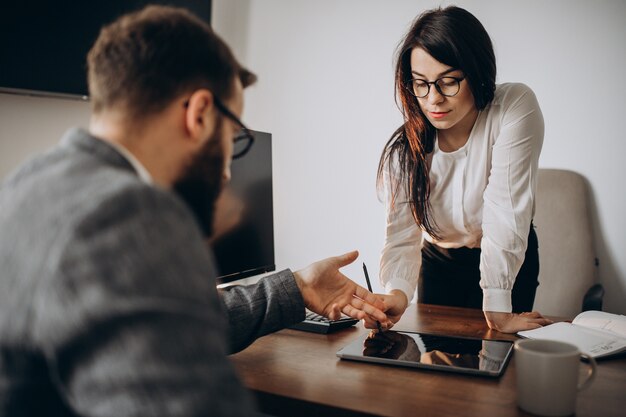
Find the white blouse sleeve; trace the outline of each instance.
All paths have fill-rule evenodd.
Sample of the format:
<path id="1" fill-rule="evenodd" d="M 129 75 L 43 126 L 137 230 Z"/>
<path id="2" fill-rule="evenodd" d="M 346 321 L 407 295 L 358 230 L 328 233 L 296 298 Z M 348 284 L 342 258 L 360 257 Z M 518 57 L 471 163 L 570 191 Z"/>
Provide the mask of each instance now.
<path id="1" fill-rule="evenodd" d="M 380 271 L 381 284 L 385 287 L 385 291 L 388 293 L 395 289 L 400 290 L 405 293 L 410 303 L 416 290 L 421 261 L 422 232 L 416 223 L 411 213 L 410 204 L 406 195 L 405 184 L 395 187 L 399 166 L 395 159 L 391 171 L 386 163 L 383 172 L 383 186 L 386 215 L 386 232 L 385 241 L 381 256 Z M 397 192 L 394 202 L 393 191 Z"/>
<path id="2" fill-rule="evenodd" d="M 492 148 L 491 170 L 484 196 L 480 266 L 481 276 L 480 284 L 483 291 L 483 311 L 512 312 L 511 292 L 516 277 L 524 260 L 531 220 L 534 213 L 535 194 L 537 181 L 538 161 L 543 141 L 544 131 L 543 117 L 536 98 L 531 89 L 522 84 L 516 84 L 502 99 L 502 107 L 500 129 Z"/>

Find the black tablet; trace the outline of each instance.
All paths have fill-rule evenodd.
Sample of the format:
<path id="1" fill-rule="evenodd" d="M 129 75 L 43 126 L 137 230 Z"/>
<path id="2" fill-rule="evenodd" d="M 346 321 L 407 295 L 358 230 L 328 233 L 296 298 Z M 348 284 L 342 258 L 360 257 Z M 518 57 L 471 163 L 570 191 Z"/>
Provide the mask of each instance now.
<path id="1" fill-rule="evenodd" d="M 513 342 L 487 340 L 409 332 L 386 331 L 382 333 L 370 332 L 365 339 L 361 338 L 356 340 L 337 352 L 337 356 L 343 359 L 406 367 L 436 370 L 493 377 L 499 377 L 504 371 L 512 352 Z"/>

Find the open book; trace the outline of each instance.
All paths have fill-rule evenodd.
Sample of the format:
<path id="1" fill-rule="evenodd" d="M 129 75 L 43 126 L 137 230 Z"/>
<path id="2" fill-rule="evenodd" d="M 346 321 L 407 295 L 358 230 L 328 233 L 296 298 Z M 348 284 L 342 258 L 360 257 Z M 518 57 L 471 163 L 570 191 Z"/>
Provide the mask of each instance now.
<path id="1" fill-rule="evenodd" d="M 518 336 L 534 339 L 544 339 L 566 342 L 576 345 L 580 351 L 596 358 L 612 355 L 626 350 L 626 316 L 597 311 L 587 311 L 576 316 L 572 323 L 562 322 L 555 323 L 538 329 L 518 332 Z"/>

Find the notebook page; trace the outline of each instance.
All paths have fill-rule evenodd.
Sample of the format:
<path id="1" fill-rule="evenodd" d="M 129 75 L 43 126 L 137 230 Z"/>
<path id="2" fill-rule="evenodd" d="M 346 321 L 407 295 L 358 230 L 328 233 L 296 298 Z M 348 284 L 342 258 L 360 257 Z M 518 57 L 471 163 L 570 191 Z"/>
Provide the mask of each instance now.
<path id="1" fill-rule="evenodd" d="M 526 338 L 552 340 L 566 342 L 576 345 L 580 351 L 595 357 L 607 355 L 621 350 L 626 349 L 626 339 L 607 332 L 592 329 L 578 325 L 563 322 L 559 322 L 540 328 L 532 330 L 518 332 L 518 335 Z"/>
<path id="2" fill-rule="evenodd" d="M 613 333 L 618 336 L 626 338 L 626 316 L 597 311 L 588 311 L 580 314 L 573 320 L 573 324 L 581 325 L 582 326 L 604 330 Z"/>

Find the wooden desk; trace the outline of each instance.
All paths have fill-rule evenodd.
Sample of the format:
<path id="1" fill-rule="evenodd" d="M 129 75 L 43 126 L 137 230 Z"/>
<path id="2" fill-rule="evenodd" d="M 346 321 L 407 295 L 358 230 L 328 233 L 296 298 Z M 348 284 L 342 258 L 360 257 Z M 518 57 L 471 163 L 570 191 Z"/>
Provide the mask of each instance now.
<path id="1" fill-rule="evenodd" d="M 284 330 L 257 340 L 251 347 L 231 357 L 246 386 L 255 393 L 260 407 L 264 412 L 278 416 L 364 416 L 368 415 L 438 417 L 478 416 L 485 417 L 528 416 L 516 404 L 515 357 L 510 361 L 503 377 L 496 379 L 394 367 L 341 360 L 335 355 L 338 350 L 357 338 L 365 337 L 367 330 L 359 325 L 330 335 L 323 335 L 293 330 Z M 467 309 L 413 304 L 393 330 L 418 331 L 505 340 L 516 340 L 516 336 L 499 333 L 489 330 L 480 311 Z M 589 389 L 579 394 L 576 417 L 593 416 L 626 416 L 626 356 L 600 361 L 597 378 Z"/>

